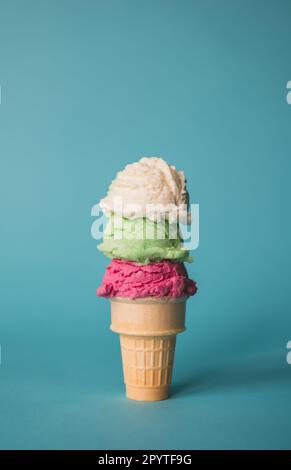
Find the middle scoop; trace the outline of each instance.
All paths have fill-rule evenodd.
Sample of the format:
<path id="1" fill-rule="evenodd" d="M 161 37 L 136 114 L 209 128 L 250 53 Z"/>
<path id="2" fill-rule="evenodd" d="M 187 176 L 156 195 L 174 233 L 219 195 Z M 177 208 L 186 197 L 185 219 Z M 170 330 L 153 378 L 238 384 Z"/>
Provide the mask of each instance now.
<path id="1" fill-rule="evenodd" d="M 166 260 L 170 260 L 183 262 L 186 261 L 191 262 L 192 258 L 189 256 L 189 252 L 183 248 L 183 240 L 180 233 L 179 226 L 175 223 L 171 223 L 167 220 L 160 222 L 154 221 L 144 218 L 129 219 L 115 214 L 111 214 L 105 227 L 103 241 L 98 247 L 101 252 L 110 258 L 127 260 L 145 264 L 155 261 Z"/>

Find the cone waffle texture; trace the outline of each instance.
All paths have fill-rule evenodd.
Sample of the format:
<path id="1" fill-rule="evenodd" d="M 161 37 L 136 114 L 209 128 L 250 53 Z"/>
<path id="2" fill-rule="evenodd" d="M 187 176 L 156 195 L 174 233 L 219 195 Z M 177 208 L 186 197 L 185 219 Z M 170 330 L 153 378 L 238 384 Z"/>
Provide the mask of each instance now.
<path id="1" fill-rule="evenodd" d="M 168 386 L 171 384 L 176 340 L 176 336 L 168 337 L 138 337 L 121 335 L 120 339 L 124 374 L 124 380 L 127 386 L 132 387 L 140 387 L 141 394 L 144 395 L 144 387 L 148 393 L 157 388 L 163 388 L 160 392 L 161 395 L 166 397 L 168 394 Z M 152 395 L 157 395 L 154 390 Z M 139 390 L 135 390 L 137 396 Z"/>
<path id="2" fill-rule="evenodd" d="M 136 400 L 153 401 L 160 400 L 167 398 L 169 393 L 169 387 L 171 383 L 176 341 L 176 335 L 184 330 L 185 314 L 185 297 L 174 301 L 159 301 L 155 302 L 146 299 L 135 301 L 129 299 L 111 300 L 111 329 L 120 334 L 120 341 L 125 385 L 128 397 Z"/>

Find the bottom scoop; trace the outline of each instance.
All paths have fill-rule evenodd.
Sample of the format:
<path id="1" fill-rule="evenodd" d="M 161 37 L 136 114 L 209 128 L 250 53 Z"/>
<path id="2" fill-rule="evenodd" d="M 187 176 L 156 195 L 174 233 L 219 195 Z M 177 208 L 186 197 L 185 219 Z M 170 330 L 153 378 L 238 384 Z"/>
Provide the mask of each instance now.
<path id="1" fill-rule="evenodd" d="M 121 297 L 133 299 L 139 298 L 152 297 L 162 298 L 161 297 L 175 298 L 195 295 L 197 288 L 195 281 L 189 279 L 184 263 L 167 261 L 156 262 L 144 265 L 133 262 L 115 259 L 111 261 L 107 268 L 101 285 L 97 290 L 97 295 L 104 297 Z"/>

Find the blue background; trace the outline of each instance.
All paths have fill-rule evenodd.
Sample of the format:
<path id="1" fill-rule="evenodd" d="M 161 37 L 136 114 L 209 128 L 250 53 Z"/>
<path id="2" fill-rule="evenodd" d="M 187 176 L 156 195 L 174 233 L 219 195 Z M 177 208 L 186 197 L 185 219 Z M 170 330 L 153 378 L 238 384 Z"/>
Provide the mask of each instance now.
<path id="1" fill-rule="evenodd" d="M 291 109 L 286 100 L 286 84 L 291 78 L 290 45 L 291 1 L 265 0 L 94 0 L 1 0 L 0 5 L 0 80 L 2 88 L 0 111 L 1 198 L 0 335 L 2 362 L 0 369 L 0 448 L 184 449 L 229 448 L 289 448 L 291 441 L 291 369 L 286 360 L 286 342 L 291 339 L 290 254 L 290 149 Z M 199 282 L 199 294 L 188 302 L 187 332 L 178 338 L 172 399 L 158 403 L 138 403 L 125 400 L 118 337 L 109 331 L 109 302 L 94 295 L 108 261 L 96 249 L 90 234 L 92 206 L 103 196 L 116 172 L 143 155 L 160 155 L 186 172 L 192 201 L 200 204 L 200 244 L 188 273 Z"/>

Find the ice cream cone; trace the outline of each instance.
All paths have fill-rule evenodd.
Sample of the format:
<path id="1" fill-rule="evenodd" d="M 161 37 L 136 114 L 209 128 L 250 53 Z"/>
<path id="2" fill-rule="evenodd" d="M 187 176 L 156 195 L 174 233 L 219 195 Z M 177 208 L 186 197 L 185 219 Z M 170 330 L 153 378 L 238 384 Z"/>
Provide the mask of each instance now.
<path id="1" fill-rule="evenodd" d="M 167 299 L 147 298 L 134 300 L 126 298 L 117 298 L 111 299 L 111 330 L 120 334 L 120 339 L 124 377 L 127 398 L 143 401 L 156 401 L 166 399 L 169 394 L 169 387 L 171 383 L 176 341 L 176 335 L 185 330 L 185 316 L 186 296 L 171 300 Z"/>

